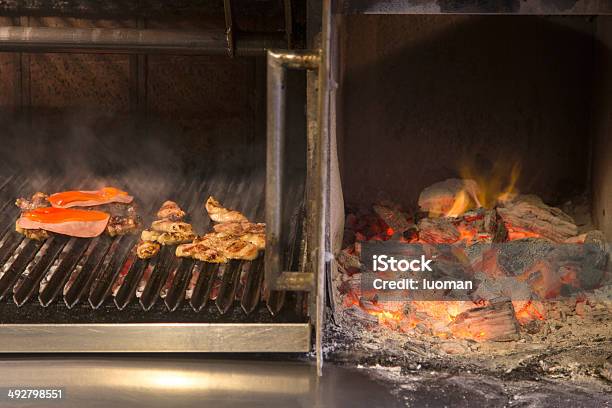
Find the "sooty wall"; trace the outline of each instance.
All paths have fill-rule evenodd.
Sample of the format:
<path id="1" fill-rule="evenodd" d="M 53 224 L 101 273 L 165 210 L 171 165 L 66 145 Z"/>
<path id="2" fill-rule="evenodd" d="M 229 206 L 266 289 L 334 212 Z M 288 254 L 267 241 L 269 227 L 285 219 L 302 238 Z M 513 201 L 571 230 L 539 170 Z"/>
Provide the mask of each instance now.
<path id="1" fill-rule="evenodd" d="M 469 165 L 482 175 L 517 162 L 523 167 L 518 185 L 522 192 L 539 193 L 546 201 L 554 203 L 589 189 L 593 123 L 595 49 L 599 47 L 595 35 L 596 19 L 584 17 L 454 16 L 361 16 L 345 17 L 340 48 L 342 104 L 339 129 L 339 151 L 344 196 L 347 203 L 369 203 L 381 199 L 392 199 L 406 206 L 414 205 L 422 188 L 436 181 L 457 176 L 462 165 Z"/>

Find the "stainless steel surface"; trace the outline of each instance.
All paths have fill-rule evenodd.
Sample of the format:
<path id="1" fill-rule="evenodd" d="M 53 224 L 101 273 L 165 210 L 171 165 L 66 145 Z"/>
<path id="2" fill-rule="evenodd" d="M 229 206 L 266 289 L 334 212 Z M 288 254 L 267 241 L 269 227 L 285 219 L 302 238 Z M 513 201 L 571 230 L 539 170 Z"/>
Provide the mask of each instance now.
<path id="1" fill-rule="evenodd" d="M 531 15 L 599 15 L 612 14 L 612 2 L 605 0 L 530 0 L 512 1 L 482 0 L 477 2 L 469 1 L 421 0 L 339 0 L 338 5 L 334 10 L 341 13 L 352 14 L 508 14 Z"/>
<path id="2" fill-rule="evenodd" d="M 314 277 L 310 272 L 311 278 L 303 274 L 297 275 L 284 275 L 281 256 L 282 228 L 282 210 L 285 196 L 283 187 L 285 155 L 286 98 L 287 81 L 286 76 L 286 69 L 302 69 L 313 70 L 318 68 L 319 60 L 319 54 L 307 51 L 295 51 L 287 52 L 275 50 L 269 50 L 267 54 L 267 146 L 266 169 L 266 210 L 265 214 L 266 228 L 265 281 L 268 288 L 288 290 L 307 291 L 313 289 Z M 308 184 L 313 180 L 307 180 Z M 306 216 L 314 216 L 312 213 Z"/>
<path id="3" fill-rule="evenodd" d="M 317 361 L 317 372 L 319 376 L 323 374 L 323 353 L 322 349 L 323 329 L 325 317 L 326 289 L 325 284 L 331 258 L 330 245 L 328 238 L 328 234 L 330 222 L 329 212 L 330 164 L 330 144 L 329 133 L 330 119 L 329 115 L 330 93 L 330 59 L 332 15 L 331 8 L 335 2 L 332 1 L 323 1 L 323 6 L 321 24 L 321 58 L 318 76 L 318 147 L 319 151 L 317 163 L 318 189 L 315 199 L 318 217 L 316 230 L 317 238 L 316 247 L 318 252 L 314 255 L 316 262 L 316 309 L 315 330 L 315 349 Z"/>
<path id="4" fill-rule="evenodd" d="M 189 31 L 122 28 L 118 29 L 102 28 L 73 28 L 0 26 L 0 51 L 41 52 L 117 53 L 134 53 L 150 54 L 154 53 L 188 55 L 227 55 L 230 51 L 240 56 L 250 56 L 261 55 L 269 48 L 283 48 L 286 44 L 282 36 L 273 35 L 245 34 L 241 38 L 232 37 L 233 50 L 228 45 L 228 37 L 223 30 Z"/>
<path id="5" fill-rule="evenodd" d="M 12 353 L 79 352 L 258 352 L 310 352 L 310 325 L 306 323 L 278 323 L 264 324 L 260 323 L 244 324 L 222 323 L 144 323 L 114 324 L 0 324 L 0 352 Z"/>
<path id="6" fill-rule="evenodd" d="M 391 393 L 391 389 L 372 380 L 361 370 L 349 369 L 330 365 L 326 367 L 324 381 L 319 381 L 313 366 L 307 362 L 289 361 L 258 361 L 207 359 L 196 356 L 167 356 L 157 355 L 153 357 L 125 356 L 93 357 L 89 356 L 69 357 L 37 357 L 21 358 L 4 356 L 0 361 L 0 385 L 3 389 L 28 386 L 36 388 L 60 387 L 64 389 L 65 397 L 62 401 L 47 403 L 18 401 L 12 404 L 5 399 L 1 399 L 2 407 L 46 406 L 55 407 L 160 407 L 204 407 L 213 406 L 217 408 L 234 407 L 346 407 L 403 407 Z"/>

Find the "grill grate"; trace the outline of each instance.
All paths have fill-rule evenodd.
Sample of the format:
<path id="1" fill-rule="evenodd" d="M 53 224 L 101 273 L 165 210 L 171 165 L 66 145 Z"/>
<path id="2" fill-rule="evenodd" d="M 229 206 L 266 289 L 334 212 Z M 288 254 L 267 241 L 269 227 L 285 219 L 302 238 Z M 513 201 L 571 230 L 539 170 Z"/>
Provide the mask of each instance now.
<path id="1" fill-rule="evenodd" d="M 171 312 L 188 308 L 194 312 L 209 310 L 213 304 L 219 316 L 236 314 L 235 309 L 239 309 L 244 316 L 259 315 L 258 309 L 266 308 L 271 316 L 278 314 L 284 306 L 286 296 L 284 292 L 266 292 L 263 286 L 263 255 L 254 261 L 232 261 L 227 264 L 212 264 L 174 257 L 174 246 L 163 247 L 158 255 L 148 260 L 141 260 L 134 254 L 138 236 L 109 237 L 105 235 L 92 239 L 73 238 L 55 235 L 43 243 L 26 239 L 14 231 L 14 223 L 20 212 L 13 204 L 16 197 L 30 195 L 36 191 L 51 192 L 65 189 L 98 187 L 100 180 L 94 186 L 91 179 L 76 186 L 68 181 L 50 178 L 36 182 L 17 176 L 6 177 L 0 187 L 0 299 L 29 310 L 35 302 L 48 309 L 57 308 L 62 301 L 68 309 L 81 310 L 88 305 L 90 309 L 107 311 L 111 308 L 121 311 L 138 307 L 143 311 L 160 312 L 161 308 Z M 150 224 L 153 214 L 165 199 L 175 200 L 187 212 L 189 220 L 199 234 L 211 229 L 210 221 L 205 214 L 203 203 L 209 195 L 214 195 L 226 206 L 240 210 L 253 221 L 263 222 L 264 207 L 263 174 L 255 172 L 243 172 L 239 175 L 210 169 L 206 174 L 183 181 L 176 189 L 176 196 L 160 197 L 147 203 L 139 201 L 139 186 L 134 181 L 108 179 L 105 184 L 117 186 L 133 193 L 145 226 Z M 294 267 L 299 258 L 302 236 L 303 184 L 295 183 L 288 192 L 293 201 L 288 208 L 295 208 L 294 214 L 287 224 L 290 241 L 287 251 L 288 267 Z"/>

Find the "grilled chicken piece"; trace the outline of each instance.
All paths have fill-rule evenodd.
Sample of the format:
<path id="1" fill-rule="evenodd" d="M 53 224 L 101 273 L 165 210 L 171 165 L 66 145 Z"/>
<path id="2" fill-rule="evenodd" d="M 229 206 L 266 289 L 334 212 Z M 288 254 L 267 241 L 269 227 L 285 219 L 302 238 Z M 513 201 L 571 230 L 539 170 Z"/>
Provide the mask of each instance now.
<path id="1" fill-rule="evenodd" d="M 192 226 L 187 223 L 178 221 L 174 221 L 163 219 L 165 220 L 158 220 L 153 222 L 151 226 L 153 230 L 158 232 L 179 233 L 192 233 Z"/>
<path id="2" fill-rule="evenodd" d="M 23 198 L 18 198 L 15 203 L 17 207 L 18 207 L 23 211 L 27 211 L 32 210 L 43 207 L 47 207 L 51 204 L 48 201 L 48 197 L 45 193 L 39 192 L 35 192 L 32 196 L 30 200 Z"/>
<path id="3" fill-rule="evenodd" d="M 112 237 L 119 235 L 133 234 L 137 231 L 139 227 L 139 223 L 137 219 L 132 217 L 124 216 L 111 216 L 108 224 L 106 229 L 108 234 Z"/>
<path id="4" fill-rule="evenodd" d="M 229 222 L 217 224 L 216 223 L 213 227 L 216 232 L 221 232 L 234 235 L 251 234 L 265 234 L 265 223 L 253 223 L 246 221 L 248 222 Z"/>
<path id="5" fill-rule="evenodd" d="M 205 207 L 210 217 L 213 221 L 222 223 L 233 222 L 248 222 L 248 220 L 243 214 L 238 211 L 225 208 L 213 197 L 211 195 L 206 202 Z"/>
<path id="6" fill-rule="evenodd" d="M 49 207 L 48 197 L 45 193 L 37 192 L 32 195 L 31 199 L 22 198 L 18 198 L 14 204 L 19 207 L 22 212 L 34 210 L 38 208 Z M 17 222 L 15 230 L 26 237 L 26 238 L 41 241 L 46 240 L 50 236 L 47 231 L 40 229 L 28 229 L 20 227 Z"/>
<path id="7" fill-rule="evenodd" d="M 190 223 L 179 221 L 185 217 L 185 213 L 174 201 L 165 201 L 156 215 L 161 218 L 153 222 L 150 230 L 143 230 L 141 234 L 141 242 L 137 249 L 137 255 L 143 259 L 149 258 L 155 255 L 158 251 L 160 245 L 173 245 L 187 243 L 193 240 L 196 236 Z"/>
<path id="8" fill-rule="evenodd" d="M 26 238 L 35 240 L 42 241 L 46 240 L 50 236 L 48 232 L 44 230 L 40 229 L 26 229 L 22 228 L 17 225 L 16 224 L 16 228 L 15 228 L 18 233 L 23 234 Z"/>
<path id="9" fill-rule="evenodd" d="M 146 259 L 150 258 L 154 256 L 159 252 L 160 248 L 160 244 L 156 242 L 148 241 L 141 241 L 137 247 L 137 256 L 142 259 Z"/>
<path id="10" fill-rule="evenodd" d="M 224 249 L 223 253 L 228 259 L 247 260 L 253 260 L 257 258 L 259 251 L 257 247 L 251 243 L 243 240 L 238 239 L 233 241 Z"/>
<path id="11" fill-rule="evenodd" d="M 168 200 L 163 203 L 160 209 L 157 213 L 158 219 L 166 219 L 174 221 L 178 221 L 183 219 L 185 217 L 186 213 L 180 208 L 176 202 Z"/>
<path id="12" fill-rule="evenodd" d="M 264 250 L 266 245 L 265 235 L 263 234 L 258 234 L 246 233 L 248 234 L 243 234 L 239 236 L 240 240 L 248 242 L 254 245 L 255 245 L 258 250 Z"/>
<path id="13" fill-rule="evenodd" d="M 157 242 L 163 245 L 173 245 L 177 244 L 184 243 L 191 241 L 195 238 L 195 234 L 191 231 L 183 232 L 163 232 L 148 230 L 143 230 L 141 234 L 141 240 L 146 241 Z"/>
<path id="14" fill-rule="evenodd" d="M 188 232 L 167 232 L 161 233 L 157 239 L 157 243 L 158 242 L 163 245 L 173 245 L 185 243 L 191 241 L 195 238 L 195 234 L 190 231 Z"/>
<path id="15" fill-rule="evenodd" d="M 195 241 L 192 243 L 178 245 L 174 254 L 178 257 L 187 257 L 210 263 L 226 263 L 228 260 L 221 251 L 209 247 L 204 243 Z"/>
<path id="16" fill-rule="evenodd" d="M 141 240 L 144 241 L 157 241 L 157 240 L 161 234 L 160 232 L 149 230 L 143 230 L 141 234 Z"/>
<path id="17" fill-rule="evenodd" d="M 183 245 L 180 251 L 177 250 L 177 256 L 190 256 L 196 259 L 203 260 L 197 257 L 210 257 L 210 250 L 217 251 L 221 256 L 215 257 L 215 262 L 224 262 L 230 259 L 249 260 L 255 259 L 258 255 L 259 250 L 257 246 L 250 242 L 241 238 L 241 237 L 223 233 L 216 232 L 212 232 L 199 237 L 195 238 L 192 244 Z M 193 255 L 184 255 L 189 253 Z M 180 252 L 183 255 L 178 255 Z M 222 258 L 227 258 L 223 261 Z"/>

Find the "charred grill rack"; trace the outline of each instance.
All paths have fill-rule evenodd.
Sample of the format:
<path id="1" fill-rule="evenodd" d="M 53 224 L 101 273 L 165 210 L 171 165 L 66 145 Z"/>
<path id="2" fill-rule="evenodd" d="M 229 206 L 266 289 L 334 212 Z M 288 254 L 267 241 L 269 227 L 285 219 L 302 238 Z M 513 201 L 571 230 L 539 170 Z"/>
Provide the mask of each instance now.
<path id="1" fill-rule="evenodd" d="M 37 183 L 18 176 L 8 176 L 0 186 L 1 207 L 0 270 L 0 310 L 2 351 L 237 351 L 287 351 L 307 351 L 309 347 L 309 328 L 304 311 L 304 296 L 297 292 L 267 291 L 264 287 L 264 271 L 263 254 L 254 261 L 234 261 L 221 265 L 174 257 L 174 246 L 163 247 L 159 254 L 149 260 L 140 260 L 135 254 L 136 234 L 112 238 L 104 235 L 94 239 L 81 239 L 55 235 L 43 242 L 26 239 L 15 231 L 14 223 L 20 211 L 14 206 L 15 194 L 28 194 L 28 187 L 36 184 L 39 190 L 48 192 L 77 187 L 86 188 L 88 180 L 75 187 L 67 180 L 52 176 Z M 186 210 L 190 221 L 199 233 L 211 229 L 203 204 L 208 195 L 214 195 L 228 206 L 243 211 L 251 220 L 262 221 L 264 206 L 264 174 L 255 172 L 232 173 L 210 170 L 206 173 L 178 182 L 175 200 Z M 287 268 L 298 270 L 304 245 L 302 235 L 304 185 L 298 181 L 291 188 L 287 225 L 290 244 L 284 250 Z M 123 187 L 134 194 L 145 226 L 150 224 L 153 215 L 165 197 L 145 203 L 138 200 L 140 187 L 133 182 L 109 179 L 107 183 Z M 224 334 L 229 332 L 242 341 L 235 341 Z M 290 334 L 277 338 L 278 329 Z M 119 340 L 109 340 L 116 331 Z M 59 344 L 48 340 L 62 338 Z M 143 338 L 149 332 L 151 339 Z"/>
<path id="2" fill-rule="evenodd" d="M 273 115 L 268 113 L 267 160 L 258 162 L 267 174 L 227 173 L 220 169 L 219 180 L 209 173 L 193 178 L 175 178 L 188 181 L 171 189 L 178 194 L 140 202 L 145 227 L 151 220 L 147 219 L 165 199 L 173 199 L 187 210 L 198 233 L 208 230 L 201 205 L 208 194 L 215 194 L 224 205 L 244 211 L 251 220 L 267 222 L 266 252 L 255 262 L 232 262 L 223 267 L 174 258 L 172 249 L 164 249 L 155 259 L 140 262 L 132 253 L 137 237 L 80 240 L 56 236 L 44 243 L 28 241 L 13 231 L 17 210 L 13 205 L 14 198 L 38 191 L 52 191 L 81 186 L 46 173 L 46 182 L 37 184 L 18 175 L 31 175 L 31 167 L 20 173 L 11 168 L 8 177 L 0 178 L 0 265 L 6 265 L 0 271 L 0 352 L 208 351 L 213 352 L 310 352 L 311 326 L 316 329 L 316 348 L 320 352 L 325 302 L 324 295 L 325 254 L 330 252 L 326 238 L 329 149 L 328 91 L 329 3 L 302 2 L 303 14 L 291 12 L 298 9 L 293 1 L 248 3 L 225 1 L 203 3 L 203 16 L 224 10 L 225 29 L 165 29 L 145 28 L 147 18 L 163 20 L 171 14 L 192 15 L 192 9 L 178 10 L 156 1 L 120 2 L 50 2 L 44 5 L 16 2 L 0 7 L 15 24 L 0 30 L 0 52 L 133 54 L 130 64 L 140 79 L 143 56 L 154 54 L 205 56 L 252 57 L 268 55 L 268 88 L 275 90 L 268 98 L 268 109 L 274 108 Z M 307 70 L 305 166 L 298 181 L 280 165 L 291 162 L 285 154 L 284 120 L 286 97 L 286 69 Z M 134 17 L 138 22 L 131 28 L 40 27 L 28 23 L 28 16 L 37 14 L 95 18 Z M 257 32 L 251 21 L 240 29 L 240 17 L 253 17 L 255 21 L 272 18 L 264 3 L 282 11 L 282 29 L 275 22 L 267 32 Z M 120 178 L 105 182 L 126 189 L 138 199 L 140 187 Z M 146 87 L 138 80 L 138 95 Z M 319 374 L 321 367 L 321 353 L 317 352 Z M 291 51 L 293 47 L 311 49 Z"/>

